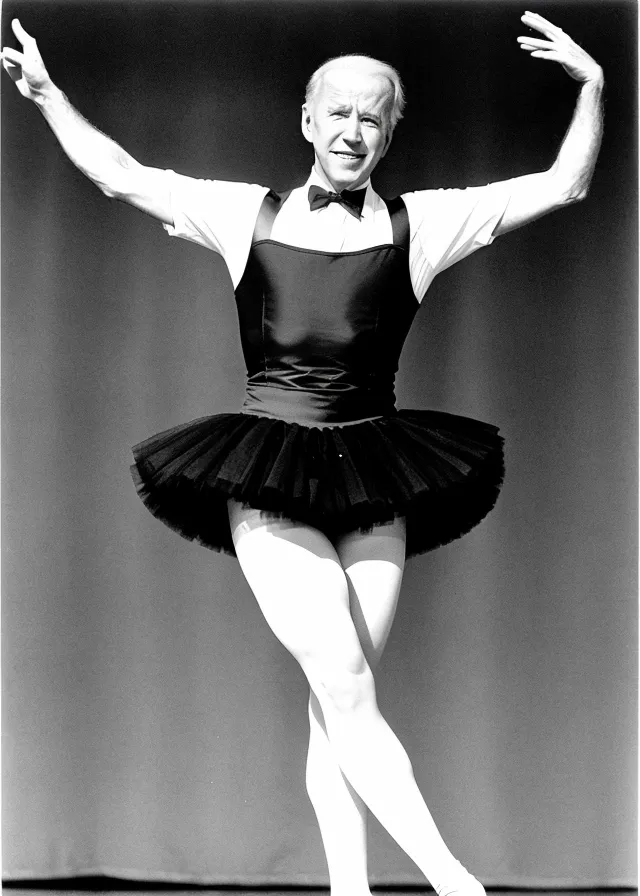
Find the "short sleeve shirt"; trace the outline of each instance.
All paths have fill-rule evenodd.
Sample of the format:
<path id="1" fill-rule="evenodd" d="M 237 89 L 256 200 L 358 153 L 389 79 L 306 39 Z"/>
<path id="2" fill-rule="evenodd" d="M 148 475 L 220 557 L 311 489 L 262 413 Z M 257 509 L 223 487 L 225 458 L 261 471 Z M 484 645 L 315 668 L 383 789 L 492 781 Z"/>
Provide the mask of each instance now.
<path id="1" fill-rule="evenodd" d="M 494 240 L 496 229 L 505 212 L 510 197 L 510 180 L 480 186 L 457 189 L 428 189 L 401 194 L 408 211 L 410 229 L 409 266 L 414 293 L 421 302 L 431 282 L 437 274 Z M 163 224 L 168 234 L 195 242 L 220 254 L 226 262 L 235 289 L 240 281 L 247 261 L 256 220 L 262 202 L 269 188 L 255 184 L 192 178 L 167 170 L 173 225 Z M 362 215 L 359 220 L 336 202 L 310 212 L 307 194 L 309 185 L 316 184 L 328 190 L 333 188 L 314 167 L 305 185 L 293 190 L 276 217 L 271 235 L 273 240 L 301 248 L 335 253 L 356 251 L 392 242 L 391 223 L 387 207 L 368 181 Z"/>

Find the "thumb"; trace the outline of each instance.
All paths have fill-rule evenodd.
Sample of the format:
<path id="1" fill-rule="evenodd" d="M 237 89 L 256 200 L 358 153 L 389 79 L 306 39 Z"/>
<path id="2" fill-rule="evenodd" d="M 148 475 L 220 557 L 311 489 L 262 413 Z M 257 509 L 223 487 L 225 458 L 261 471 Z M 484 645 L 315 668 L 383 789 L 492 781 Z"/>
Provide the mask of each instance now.
<path id="1" fill-rule="evenodd" d="M 26 40 L 32 39 L 22 26 L 18 18 L 12 19 L 12 26 L 14 33 L 19 40 L 24 43 L 25 39 Z"/>

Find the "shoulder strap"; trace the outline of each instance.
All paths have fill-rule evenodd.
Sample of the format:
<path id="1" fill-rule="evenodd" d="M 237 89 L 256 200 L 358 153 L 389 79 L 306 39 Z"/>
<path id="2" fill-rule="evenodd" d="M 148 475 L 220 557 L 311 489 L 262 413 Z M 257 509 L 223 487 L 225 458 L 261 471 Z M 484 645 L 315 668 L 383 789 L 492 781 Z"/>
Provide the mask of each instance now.
<path id="1" fill-rule="evenodd" d="M 392 228 L 392 243 L 408 251 L 410 242 L 410 230 L 408 214 L 406 206 L 400 195 L 392 199 L 383 199 L 389 212 Z"/>
<path id="2" fill-rule="evenodd" d="M 252 239 L 252 244 L 262 240 L 269 240 L 276 217 L 280 209 L 292 191 L 288 190 L 281 192 L 270 190 L 265 196 L 258 212 Z M 389 212 L 392 228 L 392 240 L 394 244 L 408 251 L 410 240 L 410 229 L 407 208 L 400 195 L 399 196 L 392 199 L 383 199 Z"/>
<path id="3" fill-rule="evenodd" d="M 256 221 L 252 239 L 252 244 L 262 240 L 269 240 L 275 219 L 281 207 L 291 192 L 291 189 L 280 193 L 270 190 L 265 196 L 259 210 Z"/>

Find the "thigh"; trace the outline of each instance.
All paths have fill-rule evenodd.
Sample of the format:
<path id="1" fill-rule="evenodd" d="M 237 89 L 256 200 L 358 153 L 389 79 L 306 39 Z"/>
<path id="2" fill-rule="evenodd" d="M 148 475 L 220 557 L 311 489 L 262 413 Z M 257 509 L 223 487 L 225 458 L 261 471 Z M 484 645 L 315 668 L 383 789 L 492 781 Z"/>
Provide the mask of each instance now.
<path id="1" fill-rule="evenodd" d="M 229 503 L 229 518 L 236 554 L 242 570 L 265 618 L 273 633 L 299 662 L 313 687 L 313 680 L 324 679 L 335 668 L 356 674 L 366 668 L 366 662 L 351 615 L 349 585 L 336 550 L 330 541 L 321 531 L 297 521 L 275 518 L 262 511 L 244 507 L 231 499 Z"/>
<path id="2" fill-rule="evenodd" d="M 406 527 L 404 518 L 397 518 L 391 523 L 378 526 L 370 533 L 350 532 L 335 540 L 335 546 L 349 586 L 350 610 L 364 653 L 371 668 L 376 667 L 382 655 L 395 616 L 402 580 L 405 559 Z"/>

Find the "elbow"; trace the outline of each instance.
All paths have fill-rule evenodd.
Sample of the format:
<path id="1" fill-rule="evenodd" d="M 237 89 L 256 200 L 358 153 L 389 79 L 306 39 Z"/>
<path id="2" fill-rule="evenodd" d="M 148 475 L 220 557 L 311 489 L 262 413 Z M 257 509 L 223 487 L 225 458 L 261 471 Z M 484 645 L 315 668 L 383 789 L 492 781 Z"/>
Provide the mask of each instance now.
<path id="1" fill-rule="evenodd" d="M 116 191 L 111 187 L 106 185 L 98 184 L 99 189 L 104 196 L 109 199 L 117 199 L 118 197 Z"/>
<path id="2" fill-rule="evenodd" d="M 556 208 L 566 208 L 582 201 L 586 198 L 588 191 L 588 187 L 578 184 L 572 183 L 564 185 L 558 185 L 555 192 L 556 198 Z"/>
<path id="3" fill-rule="evenodd" d="M 83 172 L 88 179 L 99 189 L 102 194 L 108 198 L 118 198 L 118 194 L 121 180 L 117 172 L 107 171 L 102 171 L 90 170 L 84 167 Z"/>
<path id="4" fill-rule="evenodd" d="M 574 181 L 562 183 L 556 185 L 559 207 L 566 207 L 582 201 L 586 198 L 588 191 L 588 185 Z"/>
<path id="5" fill-rule="evenodd" d="M 583 179 L 572 177 L 563 176 L 557 165 L 554 165 L 547 173 L 551 186 L 551 190 L 556 198 L 556 207 L 561 208 L 569 206 L 582 201 L 587 197 L 590 184 Z"/>
<path id="6" fill-rule="evenodd" d="M 140 167 L 128 154 L 121 152 L 114 164 L 105 167 L 98 177 L 94 178 L 94 181 L 102 193 L 109 199 L 123 200 L 130 194 L 132 186 L 132 176 L 135 170 Z"/>
<path id="7" fill-rule="evenodd" d="M 130 185 L 120 172 L 116 172 L 113 174 L 103 178 L 95 179 L 94 182 L 103 195 L 108 199 L 123 200 L 128 194 L 130 190 Z"/>
<path id="8" fill-rule="evenodd" d="M 576 190 L 574 191 L 569 191 L 563 195 L 562 199 L 559 205 L 560 208 L 565 208 L 581 202 L 587 197 L 587 190 Z"/>

